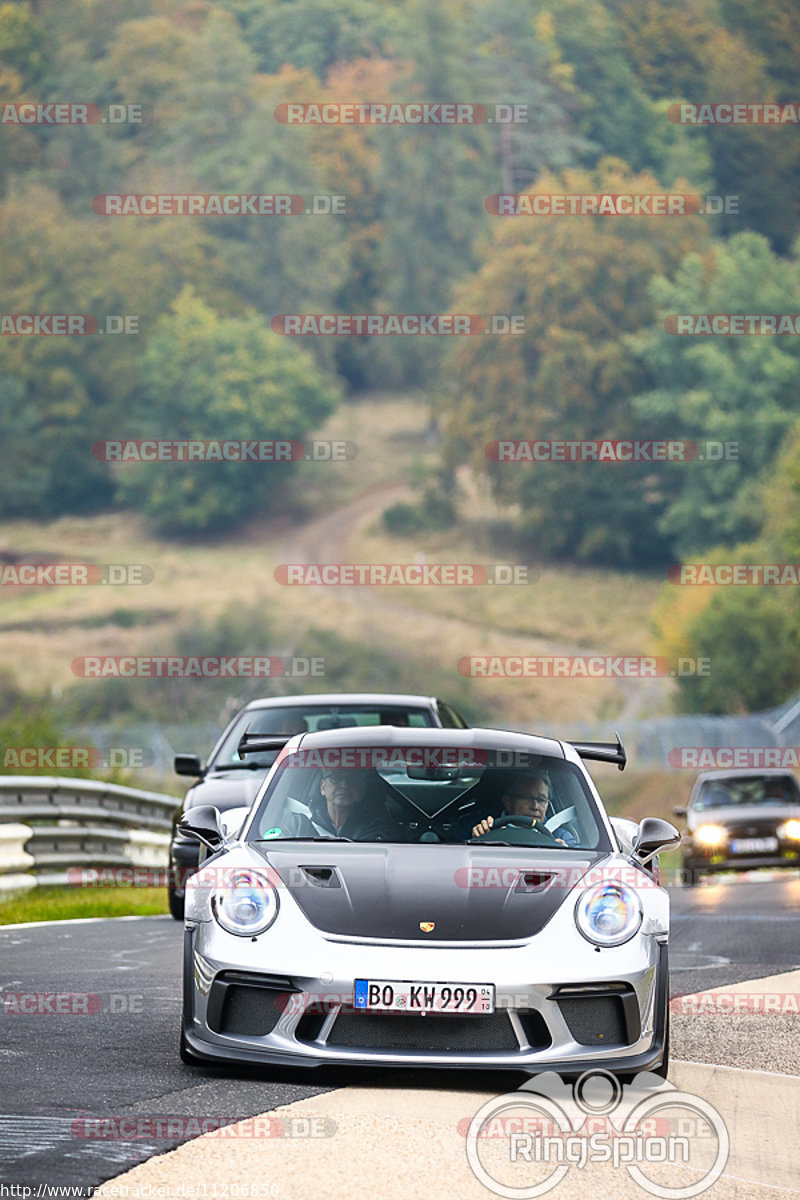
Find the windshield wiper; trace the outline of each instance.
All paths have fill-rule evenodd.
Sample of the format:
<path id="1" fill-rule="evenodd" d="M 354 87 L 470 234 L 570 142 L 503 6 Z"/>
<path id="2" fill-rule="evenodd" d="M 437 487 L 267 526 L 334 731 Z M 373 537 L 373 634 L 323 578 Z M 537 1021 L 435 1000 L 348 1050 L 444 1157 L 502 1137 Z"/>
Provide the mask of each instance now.
<path id="1" fill-rule="evenodd" d="M 260 764 L 256 762 L 230 762 L 232 763 L 217 764 L 215 763 L 212 768 L 213 771 L 232 770 L 259 770 L 265 768 L 265 764 Z"/>
<path id="2" fill-rule="evenodd" d="M 334 836 L 330 837 L 316 836 L 296 836 L 289 835 L 282 837 L 265 838 L 251 839 L 257 842 L 274 842 L 286 840 L 308 842 L 353 842 L 355 839 L 343 836 Z"/>
<path id="3" fill-rule="evenodd" d="M 470 845 L 482 845 L 488 848 L 499 846 L 511 847 L 513 844 L 506 841 L 497 840 L 493 839 L 489 842 L 484 842 L 482 837 L 477 838 L 469 838 L 465 844 Z M 541 848 L 539 847 L 532 847 L 526 843 L 522 848 Z"/>

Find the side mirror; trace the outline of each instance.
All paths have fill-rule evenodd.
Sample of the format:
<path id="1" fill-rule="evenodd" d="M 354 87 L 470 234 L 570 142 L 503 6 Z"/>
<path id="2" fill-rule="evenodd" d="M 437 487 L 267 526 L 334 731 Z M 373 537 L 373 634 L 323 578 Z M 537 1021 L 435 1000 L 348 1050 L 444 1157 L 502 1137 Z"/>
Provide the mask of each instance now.
<path id="1" fill-rule="evenodd" d="M 221 823 L 220 812 L 215 806 L 207 805 L 200 805 L 186 811 L 178 823 L 178 829 L 185 835 L 196 839 L 212 850 L 216 850 L 222 843 L 225 835 Z"/>
<path id="2" fill-rule="evenodd" d="M 642 866 L 647 863 L 659 853 L 664 850 L 673 848 L 679 845 L 681 841 L 681 834 L 672 824 L 659 818 L 647 817 L 641 821 L 637 836 L 634 841 L 633 851 Z"/>
<path id="3" fill-rule="evenodd" d="M 688 810 L 686 805 L 680 805 L 678 806 L 673 806 L 672 812 L 675 816 L 685 818 Z"/>
<path id="4" fill-rule="evenodd" d="M 224 811 L 220 814 L 220 823 L 223 833 L 225 841 L 230 841 L 239 833 L 250 810 L 249 806 L 240 806 Z"/>
<path id="5" fill-rule="evenodd" d="M 204 774 L 200 759 L 197 755 L 183 754 L 176 754 L 174 757 L 174 771 L 178 776 L 202 777 Z"/>

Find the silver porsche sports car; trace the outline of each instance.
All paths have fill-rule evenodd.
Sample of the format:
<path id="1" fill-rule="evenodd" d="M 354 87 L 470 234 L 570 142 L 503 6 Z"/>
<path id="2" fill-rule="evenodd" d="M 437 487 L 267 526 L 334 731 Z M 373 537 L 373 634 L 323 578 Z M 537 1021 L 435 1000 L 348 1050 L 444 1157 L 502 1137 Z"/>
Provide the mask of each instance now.
<path id="1" fill-rule="evenodd" d="M 621 743 L 580 744 L 489 729 L 417 729 L 380 726 L 302 734 L 287 740 L 248 812 L 223 825 L 215 808 L 205 805 L 186 812 L 181 827 L 212 852 L 187 884 L 181 1053 L 185 1062 L 236 1060 L 295 1068 L 330 1065 L 485 1068 L 577 1074 L 591 1066 L 626 1075 L 645 1070 L 667 1073 L 669 896 L 657 881 L 657 853 L 679 842 L 677 829 L 650 817 L 633 830 L 609 818 L 583 760 L 594 759 L 626 764 Z M 240 754 L 264 750 L 258 736 L 243 737 Z"/>

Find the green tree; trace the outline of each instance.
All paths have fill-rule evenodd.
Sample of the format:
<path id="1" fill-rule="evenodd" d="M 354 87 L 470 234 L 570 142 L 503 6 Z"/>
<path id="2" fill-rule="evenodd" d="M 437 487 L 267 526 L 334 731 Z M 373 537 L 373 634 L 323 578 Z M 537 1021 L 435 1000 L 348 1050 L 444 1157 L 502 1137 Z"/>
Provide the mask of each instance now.
<path id="1" fill-rule="evenodd" d="M 258 57 L 260 70 L 268 74 L 275 74 L 285 65 L 311 69 L 322 82 L 332 66 L 380 53 L 390 43 L 401 19 L 401 7 L 376 0 L 293 0 L 292 4 L 281 0 L 221 0 L 222 6 L 235 14 L 240 23 L 246 40 Z"/>
<path id="2" fill-rule="evenodd" d="M 310 355 L 268 330 L 256 312 L 240 317 L 221 317 L 188 288 L 174 302 L 171 314 L 163 317 L 150 341 L 143 362 L 143 402 L 138 411 L 138 432 L 148 437 L 226 440 L 301 440 L 329 415 L 339 398 L 335 388 L 325 380 Z M 122 501 L 137 504 L 160 531 L 182 535 L 219 531 L 270 506 L 292 467 L 287 463 L 211 462 L 196 463 L 158 462 L 130 468 L 121 484 Z"/>
<path id="3" fill-rule="evenodd" d="M 658 527 L 681 557 L 723 543 L 731 545 L 757 536 L 763 524 L 760 484 L 771 471 L 782 440 L 800 413 L 800 354 L 795 336 L 683 336 L 667 331 L 664 320 L 672 314 L 767 313 L 800 313 L 800 257 L 779 260 L 763 237 L 748 232 L 716 246 L 707 255 L 689 254 L 672 282 L 663 276 L 653 281 L 652 298 L 659 315 L 650 329 L 631 339 L 629 344 L 657 386 L 641 393 L 632 400 L 633 411 L 661 437 L 692 439 L 702 445 L 707 441 L 735 444 L 737 454 L 717 460 L 699 459 L 682 467 L 679 490 L 659 518 Z"/>
<path id="4" fill-rule="evenodd" d="M 679 681 L 682 708 L 688 712 L 737 713 L 761 710 L 777 706 L 800 686 L 800 629 L 789 599 L 768 588 L 741 587 L 719 590 L 687 630 L 691 655 L 710 659 L 708 673 L 682 677 Z"/>
<path id="5" fill-rule="evenodd" d="M 498 500 L 518 506 L 517 530 L 540 553 L 571 556 L 580 561 L 641 562 L 665 554 L 666 544 L 654 534 L 654 522 L 667 503 L 672 478 L 658 478 L 652 464 L 509 463 L 487 462 L 485 448 L 491 441 L 521 439 L 579 439 L 649 437 L 649 422 L 635 418 L 629 399 L 641 388 L 646 376 L 625 343 L 625 335 L 650 323 L 655 310 L 648 289 L 654 273 L 674 270 L 687 250 L 702 244 L 704 230 L 698 218 L 567 216 L 497 218 L 495 237 L 485 246 L 481 270 L 456 294 L 456 312 L 522 314 L 524 333 L 457 339 L 446 362 L 441 385 L 447 425 L 446 460 L 453 468 L 469 455 L 477 468 L 486 471 Z M 632 175 L 620 161 L 606 160 L 594 171 L 567 171 L 561 176 L 543 176 L 531 193 L 653 193 L 665 190 L 650 174 Z"/>

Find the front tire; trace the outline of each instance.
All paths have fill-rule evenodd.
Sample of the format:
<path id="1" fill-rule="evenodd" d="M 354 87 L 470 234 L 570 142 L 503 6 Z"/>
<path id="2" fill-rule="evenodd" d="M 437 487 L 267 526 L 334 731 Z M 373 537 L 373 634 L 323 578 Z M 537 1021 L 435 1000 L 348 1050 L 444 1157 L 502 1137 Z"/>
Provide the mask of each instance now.
<path id="1" fill-rule="evenodd" d="M 171 916 L 176 920 L 183 922 L 185 911 L 185 895 L 179 895 L 173 885 L 169 885 L 168 890 L 168 905 Z"/>

